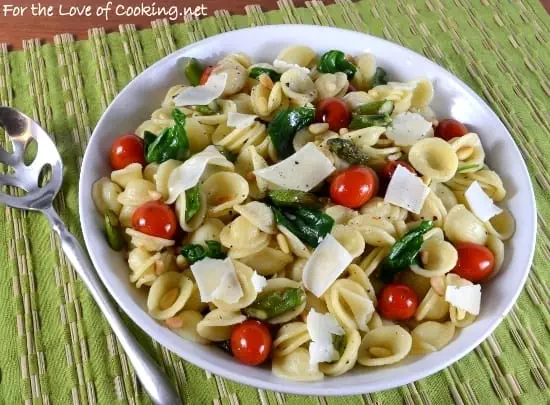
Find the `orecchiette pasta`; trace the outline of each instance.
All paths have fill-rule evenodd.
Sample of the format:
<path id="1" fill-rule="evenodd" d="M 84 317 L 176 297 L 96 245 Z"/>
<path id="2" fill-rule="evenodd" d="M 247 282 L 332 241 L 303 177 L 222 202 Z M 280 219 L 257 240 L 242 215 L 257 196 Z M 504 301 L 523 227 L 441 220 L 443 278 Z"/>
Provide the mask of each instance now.
<path id="1" fill-rule="evenodd" d="M 366 333 L 362 340 L 359 350 L 358 357 L 358 362 L 365 366 L 381 366 L 395 363 L 399 361 L 409 354 L 412 346 L 412 336 L 403 328 L 396 325 L 390 326 L 381 326 Z"/>
<path id="2" fill-rule="evenodd" d="M 429 77 L 394 81 L 369 52 L 354 56 L 334 49 L 320 55 L 307 45 L 289 45 L 273 61 L 255 61 L 243 53 L 229 54 L 214 62 L 207 71 L 193 63 L 194 74 L 168 90 L 160 106 L 134 131 L 145 153 L 126 165 L 110 162 L 117 169 L 93 183 L 92 197 L 104 225 L 108 245 L 126 255 L 130 283 L 145 292 L 148 314 L 177 335 L 197 343 L 224 346 L 245 327 L 259 327 L 274 340 L 268 358 L 275 376 L 296 381 L 318 381 L 327 376 L 338 376 L 358 366 L 375 367 L 398 363 L 408 356 L 436 352 L 452 342 L 458 328 L 465 328 L 477 319 L 480 288 L 468 279 L 487 281 L 505 269 L 506 241 L 514 235 L 516 223 L 507 207 L 483 207 L 483 203 L 499 204 L 507 196 L 502 178 L 486 164 L 483 133 L 464 131 L 458 136 L 447 130 L 454 122 L 438 117 L 432 108 L 435 87 Z M 492 270 L 480 275 L 463 270 L 468 249 L 476 249 L 495 259 Z M 411 308 L 395 308 L 401 299 L 412 302 Z"/>

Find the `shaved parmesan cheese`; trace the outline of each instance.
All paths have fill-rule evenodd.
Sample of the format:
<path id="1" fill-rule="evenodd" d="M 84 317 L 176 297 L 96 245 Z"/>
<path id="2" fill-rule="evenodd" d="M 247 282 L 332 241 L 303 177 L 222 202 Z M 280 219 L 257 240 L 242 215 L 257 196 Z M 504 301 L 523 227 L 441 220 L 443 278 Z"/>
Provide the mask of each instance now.
<path id="1" fill-rule="evenodd" d="M 430 191 L 430 190 L 421 180 L 421 179 L 402 166 L 398 165 L 388 185 L 384 200 L 386 202 L 396 205 L 416 214 L 419 214 Z"/>
<path id="2" fill-rule="evenodd" d="M 293 69 L 298 69 L 304 73 L 309 75 L 310 71 L 308 68 L 295 64 L 289 63 L 283 60 L 277 59 L 273 61 L 273 66 L 278 73 L 283 73 L 288 70 Z"/>
<path id="3" fill-rule="evenodd" d="M 338 352 L 334 347 L 333 343 L 310 342 L 309 347 L 310 360 L 309 361 L 310 366 L 314 366 L 321 362 L 330 362 L 338 360 L 340 356 Z"/>
<path id="4" fill-rule="evenodd" d="M 403 112 L 394 117 L 391 125 L 386 132 L 386 136 L 394 141 L 396 145 L 406 146 L 411 145 L 427 136 L 430 132 L 431 134 L 432 124 L 421 115 L 417 113 L 407 112 Z"/>
<path id="5" fill-rule="evenodd" d="M 335 349 L 332 342 L 332 335 L 343 335 L 345 332 L 333 315 L 329 313 L 323 314 L 317 312 L 312 308 L 307 317 L 306 324 L 309 335 L 312 341 L 309 345 L 310 362 L 310 366 L 314 366 L 320 362 L 329 362 L 339 359 L 339 354 Z"/>
<path id="6" fill-rule="evenodd" d="M 271 208 L 267 204 L 257 201 L 252 201 L 246 204 L 234 206 L 234 210 L 244 217 L 250 222 L 264 232 L 270 234 L 276 234 L 276 224 L 275 217 Z"/>
<path id="7" fill-rule="evenodd" d="M 206 258 L 191 265 L 190 267 L 197 284 L 202 302 L 210 302 L 215 299 L 224 301 L 228 303 L 235 303 L 242 297 L 243 292 L 234 269 L 233 263 L 229 257 L 223 260 L 217 259 Z"/>
<path id="8" fill-rule="evenodd" d="M 332 314 L 328 313 L 323 314 L 317 312 L 313 307 L 308 314 L 306 321 L 308 332 L 312 341 L 324 343 L 332 343 L 332 335 L 344 335 L 344 329 L 339 324 L 336 318 Z"/>
<path id="9" fill-rule="evenodd" d="M 480 310 L 481 290 L 481 286 L 477 284 L 472 285 L 458 286 L 449 285 L 446 287 L 445 296 L 445 301 L 458 308 L 468 312 L 474 315 L 478 315 Z"/>
<path id="10" fill-rule="evenodd" d="M 303 274 L 303 282 L 305 287 L 312 292 L 315 296 L 320 297 L 347 267 L 352 262 L 353 258 L 345 247 L 344 247 L 329 233 L 313 252 L 304 267 Z"/>
<path id="11" fill-rule="evenodd" d="M 240 129 L 241 128 L 245 128 L 253 124 L 255 120 L 258 116 L 256 115 L 246 114 L 235 112 L 228 112 L 227 126 L 236 128 Z"/>
<path id="12" fill-rule="evenodd" d="M 255 289 L 258 293 L 262 291 L 265 287 L 267 284 L 267 280 L 264 276 L 260 275 L 255 271 L 254 270 L 252 277 L 251 276 L 251 281 Z"/>
<path id="13" fill-rule="evenodd" d="M 485 222 L 504 211 L 495 205 L 492 200 L 484 191 L 477 181 L 474 181 L 465 192 L 465 197 L 472 212 L 480 219 Z"/>
<path id="14" fill-rule="evenodd" d="M 173 170 L 168 179 L 168 186 L 169 196 L 166 202 L 171 205 L 180 194 L 195 186 L 199 181 L 208 164 L 224 167 L 230 169 L 234 169 L 234 165 L 226 157 L 222 155 L 214 145 L 210 145 L 202 151 L 194 155 L 182 164 Z"/>
<path id="15" fill-rule="evenodd" d="M 277 164 L 261 169 L 253 171 L 255 175 L 267 181 L 276 187 L 304 191 L 309 191 L 330 175 L 336 169 L 331 162 L 313 143 L 308 143 L 297 152 Z"/>
<path id="16" fill-rule="evenodd" d="M 185 87 L 173 100 L 176 106 L 206 105 L 219 98 L 224 91 L 228 75 L 224 72 L 218 74 L 210 75 L 207 82 L 203 86 Z"/>

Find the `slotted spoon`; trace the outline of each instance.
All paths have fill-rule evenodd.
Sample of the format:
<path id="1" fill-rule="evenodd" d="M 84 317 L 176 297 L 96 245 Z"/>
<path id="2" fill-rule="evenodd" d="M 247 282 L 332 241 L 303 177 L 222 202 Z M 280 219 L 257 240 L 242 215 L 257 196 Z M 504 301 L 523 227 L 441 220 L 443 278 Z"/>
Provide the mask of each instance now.
<path id="1" fill-rule="evenodd" d="M 53 201 L 61 186 L 63 178 L 63 164 L 57 148 L 46 132 L 35 122 L 27 116 L 13 108 L 0 106 L 0 124 L 5 130 L 13 146 L 13 152 L 10 153 L 0 147 L 0 163 L 13 167 L 13 173 L 0 175 L 0 185 L 15 187 L 27 192 L 23 195 L 12 195 L 0 191 L 0 202 L 16 208 L 43 212 L 49 220 L 52 227 L 59 236 L 63 251 L 77 272 L 81 280 L 85 283 L 129 358 L 143 387 L 155 404 L 162 405 L 176 405 L 181 404 L 179 397 L 161 370 L 130 333 L 123 323 L 114 304 L 105 290 L 88 257 L 74 236 L 70 233 L 52 205 Z M 33 162 L 27 165 L 24 161 L 25 149 L 33 138 L 37 144 L 37 152 Z M 48 182 L 41 187 L 39 179 L 42 171 L 48 165 L 51 169 L 51 175 Z"/>

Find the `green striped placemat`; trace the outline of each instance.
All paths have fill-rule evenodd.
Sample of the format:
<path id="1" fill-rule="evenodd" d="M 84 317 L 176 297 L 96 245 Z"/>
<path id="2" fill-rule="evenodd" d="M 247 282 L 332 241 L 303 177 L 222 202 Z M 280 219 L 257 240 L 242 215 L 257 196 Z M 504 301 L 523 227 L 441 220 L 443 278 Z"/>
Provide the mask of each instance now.
<path id="1" fill-rule="evenodd" d="M 488 101 L 512 133 L 527 162 L 534 183 L 539 211 L 539 240 L 533 268 L 516 306 L 495 333 L 464 359 L 431 377 L 393 390 L 361 396 L 334 398 L 301 397 L 254 389 L 218 377 L 189 364 L 153 342 L 134 325 L 129 326 L 175 382 L 186 403 L 193 404 L 450 404 L 550 404 L 550 268 L 550 35 L 550 19 L 537 0 L 430 0 L 362 1 L 338 0 L 330 7 L 317 0 L 306 2 L 306 8 L 295 8 L 290 0 L 279 0 L 279 11 L 263 12 L 258 5 L 246 6 L 246 15 L 233 16 L 222 10 L 203 20 L 170 25 L 165 21 L 153 21 L 151 30 L 137 31 L 133 25 L 121 25 L 118 33 L 108 34 L 102 29 L 91 29 L 89 40 L 76 42 L 70 34 L 58 35 L 53 44 L 42 45 L 38 40 L 24 41 L 24 51 L 8 52 L 6 44 L 0 44 L 0 103 L 21 109 L 43 125 L 56 140 L 66 166 L 65 182 L 56 205 L 73 233 L 80 235 L 77 201 L 77 182 L 82 155 L 95 123 L 114 96 L 136 75 L 157 60 L 190 43 L 221 32 L 262 24 L 295 23 L 333 25 L 365 32 L 403 44 L 450 70 Z M 0 289 L 0 404 L 149 404 L 126 358 L 86 290 L 60 252 L 59 246 L 43 216 L 4 208 L 0 212 L 0 261 L 3 273 Z"/>

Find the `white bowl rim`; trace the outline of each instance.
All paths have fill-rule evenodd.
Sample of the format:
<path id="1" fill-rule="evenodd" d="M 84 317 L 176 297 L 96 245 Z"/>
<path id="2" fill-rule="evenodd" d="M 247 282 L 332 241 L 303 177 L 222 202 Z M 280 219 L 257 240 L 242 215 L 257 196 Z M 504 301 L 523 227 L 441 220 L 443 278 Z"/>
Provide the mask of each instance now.
<path id="1" fill-rule="evenodd" d="M 117 292 L 109 283 L 102 271 L 97 271 L 98 275 L 113 298 L 134 323 L 147 333 L 149 337 L 179 356 L 197 366 L 219 376 L 257 388 L 302 395 L 314 395 L 333 396 L 362 394 L 395 388 L 427 377 L 440 371 L 459 360 L 471 352 L 493 332 L 512 308 L 519 296 L 530 272 L 535 250 L 537 225 L 535 196 L 528 170 L 517 144 L 498 116 L 486 102 L 461 80 L 446 69 L 420 54 L 399 44 L 368 34 L 343 28 L 303 24 L 274 24 L 240 29 L 218 34 L 188 45 L 159 60 L 139 74 L 120 91 L 104 112 L 95 127 L 89 142 L 93 141 L 96 131 L 101 125 L 110 107 L 123 97 L 131 84 L 142 75 L 173 59 L 181 58 L 190 50 L 239 32 L 252 32 L 292 28 L 297 29 L 325 31 L 329 34 L 359 35 L 368 40 L 384 43 L 392 47 L 398 47 L 403 54 L 423 59 L 424 63 L 436 68 L 453 79 L 490 114 L 497 120 L 503 133 L 511 139 L 516 152 L 521 158 L 518 163 L 521 177 L 528 179 L 527 186 L 531 202 L 530 210 L 532 223 L 526 224 L 532 228 L 531 239 L 528 256 L 527 267 L 514 293 L 505 308 L 486 330 L 465 348 L 437 365 L 423 369 L 413 377 L 403 376 L 373 387 L 361 386 L 339 388 L 335 386 L 324 386 L 312 388 L 311 383 L 289 384 L 271 382 L 242 375 L 217 365 L 215 361 L 206 361 L 191 351 L 184 353 L 166 340 L 154 335 L 150 324 L 139 323 L 135 304 L 117 300 Z M 86 247 L 93 245 L 87 230 L 88 221 L 97 220 L 80 215 L 81 225 Z M 79 212 L 83 212 L 83 189 L 92 185 L 88 183 L 84 184 L 82 174 L 79 180 Z M 86 148 L 81 167 L 86 167 L 93 158 Z M 99 269 L 98 260 L 93 250 L 89 249 L 89 255 L 95 267 Z M 323 381 L 327 383 L 331 377 Z"/>

